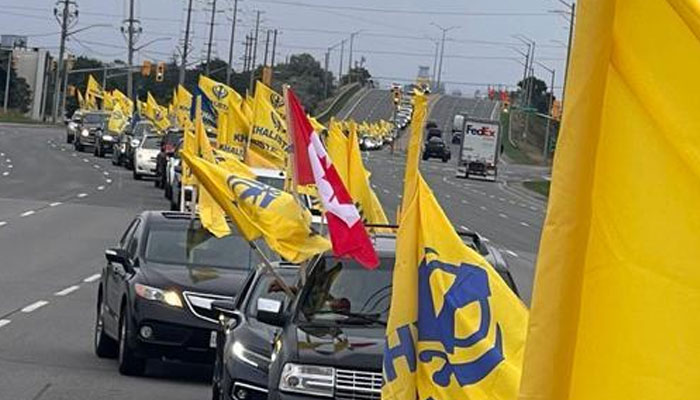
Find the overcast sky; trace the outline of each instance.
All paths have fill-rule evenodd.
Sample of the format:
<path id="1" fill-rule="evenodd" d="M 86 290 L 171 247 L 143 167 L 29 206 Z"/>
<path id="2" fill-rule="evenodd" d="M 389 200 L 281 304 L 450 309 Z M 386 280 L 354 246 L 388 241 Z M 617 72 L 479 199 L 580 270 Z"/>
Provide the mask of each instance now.
<path id="1" fill-rule="evenodd" d="M 349 38 L 351 32 L 360 31 L 355 38 L 353 59 L 366 59 L 365 66 L 385 83 L 395 79 L 415 79 L 420 64 L 432 68 L 436 46 L 434 40 L 441 38 L 441 31 L 430 23 L 453 29 L 447 33 L 442 79 L 446 82 L 449 90 L 459 89 L 469 96 L 482 85 L 493 84 L 513 85 L 522 78 L 524 58 L 510 47 L 526 50 L 512 35 L 521 34 L 537 41 L 536 59 L 556 71 L 556 93 L 560 91 L 563 80 L 568 34 L 567 18 L 550 11 L 565 9 L 559 0 L 385 0 L 322 1 L 311 0 L 240 0 L 235 49 L 235 66 L 240 68 L 244 37 L 254 29 L 256 9 L 262 11 L 260 40 L 258 60 L 263 58 L 265 29 L 279 29 L 277 60 L 282 60 L 289 54 L 308 52 L 322 62 L 327 48 Z M 94 24 L 107 24 L 112 26 L 97 27 L 76 34 L 67 46 L 72 53 L 109 60 L 126 58 L 125 41 L 119 30 L 126 15 L 128 0 L 77 0 L 80 15 L 75 29 Z M 143 33 L 137 45 L 160 39 L 137 54 L 138 59 L 167 60 L 184 37 L 185 13 L 188 0 L 136 0 L 136 15 L 141 19 Z M 0 0 L 0 34 L 30 35 L 29 46 L 48 48 L 57 53 L 59 26 L 53 15 L 54 0 Z M 208 40 L 211 0 L 193 0 L 193 50 L 190 61 L 204 58 Z M 218 56 L 227 60 L 234 0 L 217 0 L 214 52 Z M 338 73 L 340 50 L 339 46 L 331 52 L 330 65 L 334 75 Z M 536 74 L 549 83 L 550 73 L 536 65 Z M 347 69 L 348 45 L 346 41 L 343 69 Z"/>

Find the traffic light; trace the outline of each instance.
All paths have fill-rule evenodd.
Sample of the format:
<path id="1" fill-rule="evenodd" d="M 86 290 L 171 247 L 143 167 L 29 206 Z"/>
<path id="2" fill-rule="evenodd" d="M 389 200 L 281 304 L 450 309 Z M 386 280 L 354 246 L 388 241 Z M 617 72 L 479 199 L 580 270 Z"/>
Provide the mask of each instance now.
<path id="1" fill-rule="evenodd" d="M 151 72 L 152 65 L 151 61 L 147 60 L 145 60 L 141 68 L 141 72 L 142 76 L 146 77 L 150 76 Z"/>
<path id="2" fill-rule="evenodd" d="M 506 100 L 502 102 L 502 111 L 506 113 L 508 113 L 510 108 L 510 102 Z"/>
<path id="3" fill-rule="evenodd" d="M 163 82 L 164 78 L 165 66 L 165 62 L 158 62 L 156 70 L 156 82 Z"/>

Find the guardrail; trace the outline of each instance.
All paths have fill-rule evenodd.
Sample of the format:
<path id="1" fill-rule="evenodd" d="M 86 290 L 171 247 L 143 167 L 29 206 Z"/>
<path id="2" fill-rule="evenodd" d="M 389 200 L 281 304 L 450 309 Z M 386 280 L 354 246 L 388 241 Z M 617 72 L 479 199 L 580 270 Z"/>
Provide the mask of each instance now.
<path id="1" fill-rule="evenodd" d="M 360 90 L 362 86 L 358 83 L 352 83 L 344 87 L 327 109 L 320 113 L 316 117 L 321 123 L 325 123 L 340 110 L 351 97 Z"/>

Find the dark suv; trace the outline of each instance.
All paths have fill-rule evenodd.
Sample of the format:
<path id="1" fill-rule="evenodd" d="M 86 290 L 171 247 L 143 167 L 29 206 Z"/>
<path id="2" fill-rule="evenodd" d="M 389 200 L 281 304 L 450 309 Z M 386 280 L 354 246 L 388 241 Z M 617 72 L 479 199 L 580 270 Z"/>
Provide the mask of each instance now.
<path id="1" fill-rule="evenodd" d="M 97 141 L 98 136 L 101 137 L 106 134 L 106 125 L 108 114 L 101 112 L 89 112 L 85 113 L 81 122 L 78 126 L 76 134 L 73 142 L 75 150 L 83 152 L 86 146 L 90 146 L 94 147 Z"/>
<path id="2" fill-rule="evenodd" d="M 120 373 L 130 375 L 144 374 L 147 358 L 166 358 L 213 364 L 218 330 L 218 314 L 212 308 L 212 302 L 219 300 L 233 300 L 253 267 L 259 263 L 258 255 L 244 239 L 236 233 L 218 239 L 205 230 L 198 219 L 186 213 L 146 211 L 134 219 L 115 247 L 105 251 L 107 262 L 102 271 L 97 298 L 97 315 L 94 334 L 95 353 L 100 357 L 118 357 Z"/>
<path id="3" fill-rule="evenodd" d="M 435 136 L 428 138 L 424 145 L 422 157 L 423 160 L 427 160 L 431 158 L 439 158 L 445 163 L 449 161 L 451 157 L 451 151 L 449 147 L 445 143 L 443 139 L 439 136 Z"/>
<path id="4" fill-rule="evenodd" d="M 391 298 L 396 238 L 390 235 L 380 235 L 373 238 L 375 249 L 380 259 L 380 266 L 375 270 L 369 271 L 355 262 L 347 259 L 337 259 L 330 255 L 323 256 L 309 270 L 305 283 L 290 306 L 272 299 L 266 302 L 266 307 L 257 309 L 257 321 L 283 328 L 273 341 L 270 361 L 268 384 L 268 398 L 293 400 L 322 397 L 349 399 L 380 399 L 381 395 L 384 338 Z M 460 233 L 465 243 L 489 259 L 484 253 L 490 250 L 482 244 L 478 235 L 471 233 Z M 509 272 L 502 266 L 491 264 L 508 285 L 517 293 Z"/>

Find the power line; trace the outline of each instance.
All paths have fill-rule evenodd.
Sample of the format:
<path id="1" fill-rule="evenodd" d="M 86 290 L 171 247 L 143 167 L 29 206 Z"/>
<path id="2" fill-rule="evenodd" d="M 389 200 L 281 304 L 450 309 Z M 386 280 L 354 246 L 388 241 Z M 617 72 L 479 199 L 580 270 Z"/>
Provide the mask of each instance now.
<path id="1" fill-rule="evenodd" d="M 254 2 L 292 6 L 316 9 L 344 11 L 350 11 L 376 13 L 405 14 L 420 15 L 451 16 L 491 17 L 542 17 L 544 16 L 551 17 L 551 13 L 541 12 L 478 12 L 456 11 L 437 11 L 415 10 L 392 9 L 368 7 L 348 6 L 324 5 L 312 4 L 295 1 L 283 0 L 250 0 Z"/>

